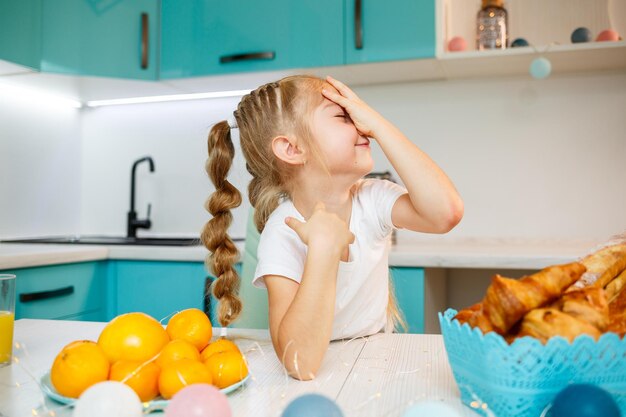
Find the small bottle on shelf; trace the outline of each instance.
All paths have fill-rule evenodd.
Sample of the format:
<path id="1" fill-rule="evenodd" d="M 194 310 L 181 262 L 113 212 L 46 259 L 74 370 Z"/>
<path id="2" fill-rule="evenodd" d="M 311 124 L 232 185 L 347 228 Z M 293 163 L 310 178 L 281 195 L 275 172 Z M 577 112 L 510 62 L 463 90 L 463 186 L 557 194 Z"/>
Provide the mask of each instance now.
<path id="1" fill-rule="evenodd" d="M 507 48 L 508 42 L 508 29 L 507 12 L 503 5 L 503 0 L 482 0 L 482 7 L 477 16 L 477 36 L 476 38 L 478 50 L 493 49 L 503 49 Z"/>

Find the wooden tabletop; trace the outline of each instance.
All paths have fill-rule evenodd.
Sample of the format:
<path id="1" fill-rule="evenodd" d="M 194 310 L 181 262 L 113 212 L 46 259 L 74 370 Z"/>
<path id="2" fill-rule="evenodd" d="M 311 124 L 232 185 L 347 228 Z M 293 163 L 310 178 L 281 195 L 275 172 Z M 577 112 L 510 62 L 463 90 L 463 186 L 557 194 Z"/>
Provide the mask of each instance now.
<path id="1" fill-rule="evenodd" d="M 228 329 L 228 337 L 235 340 L 248 360 L 251 378 L 244 387 L 228 395 L 234 416 L 279 417 L 290 401 L 302 394 L 316 392 L 334 399 L 347 417 L 401 417 L 410 406 L 421 401 L 442 401 L 456 409 L 461 416 L 476 417 L 476 413 L 461 403 L 458 390 L 450 369 L 441 335 L 379 334 L 367 337 L 331 343 L 318 375 L 314 380 L 304 382 L 288 377 L 274 351 L 267 330 Z M 0 369 L 0 417 L 23 417 L 46 415 L 47 411 L 54 410 L 56 417 L 71 416 L 71 409 L 49 399 L 42 394 L 37 381 L 50 368 L 55 356 L 69 342 L 81 339 L 96 340 L 106 323 L 23 319 L 16 321 L 14 340 L 19 347 L 14 349 L 14 356 L 18 359 L 10 366 Z M 219 335 L 221 329 L 214 327 L 214 335 Z"/>

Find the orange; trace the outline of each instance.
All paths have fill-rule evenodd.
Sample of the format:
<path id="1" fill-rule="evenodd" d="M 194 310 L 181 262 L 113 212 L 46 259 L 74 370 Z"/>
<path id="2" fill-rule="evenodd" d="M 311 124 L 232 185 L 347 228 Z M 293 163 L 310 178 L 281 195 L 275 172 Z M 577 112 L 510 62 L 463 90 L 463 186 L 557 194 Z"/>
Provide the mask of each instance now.
<path id="1" fill-rule="evenodd" d="M 210 371 L 214 385 L 219 388 L 222 389 L 243 380 L 248 374 L 248 369 L 243 356 L 239 351 L 234 351 L 230 350 L 212 355 L 204 362 Z"/>
<path id="2" fill-rule="evenodd" d="M 64 396 L 74 398 L 78 398 L 82 392 L 95 383 L 107 380 L 110 366 L 108 361 L 103 351 L 94 341 L 82 340 L 73 342 L 64 347 L 56 357 L 53 363 L 50 374 L 51 382 L 58 393 Z"/>
<path id="3" fill-rule="evenodd" d="M 184 358 L 166 364 L 162 369 L 159 378 L 159 390 L 161 394 L 165 399 L 169 399 L 175 395 L 178 391 L 186 386 L 196 383 L 205 383 L 212 384 L 211 374 L 208 368 L 201 362 Z"/>
<path id="4" fill-rule="evenodd" d="M 185 340 L 193 344 L 200 351 L 208 344 L 212 336 L 212 326 L 210 320 L 204 312 L 195 308 L 191 308 L 179 312 L 172 317 L 169 321 L 166 329 L 169 336 L 172 340 L 180 339 Z"/>
<path id="5" fill-rule="evenodd" d="M 133 361 L 121 360 L 116 362 L 111 366 L 109 380 L 122 381 L 136 392 L 142 402 L 153 400 L 159 393 L 158 388 L 158 379 L 160 372 L 160 367 L 153 362 L 146 363 L 143 367 L 141 362 Z"/>
<path id="6" fill-rule="evenodd" d="M 158 354 L 165 345 L 169 342 L 169 338 L 164 328 L 157 320 L 146 314 L 138 312 L 134 312 L 120 315 L 107 324 L 101 333 L 98 342 L 111 363 L 121 360 L 137 361 L 142 363 L 148 361 Z"/>
<path id="7" fill-rule="evenodd" d="M 177 360 L 185 358 L 200 361 L 200 354 L 194 345 L 182 339 L 177 339 L 169 342 L 161 351 L 155 363 L 162 368 L 168 363 Z"/>
<path id="8" fill-rule="evenodd" d="M 206 348 L 201 351 L 200 360 L 204 362 L 211 356 L 214 354 L 223 352 L 228 351 L 235 351 L 239 352 L 239 348 L 235 343 L 230 340 L 221 337 L 213 342 L 209 344 Z"/>

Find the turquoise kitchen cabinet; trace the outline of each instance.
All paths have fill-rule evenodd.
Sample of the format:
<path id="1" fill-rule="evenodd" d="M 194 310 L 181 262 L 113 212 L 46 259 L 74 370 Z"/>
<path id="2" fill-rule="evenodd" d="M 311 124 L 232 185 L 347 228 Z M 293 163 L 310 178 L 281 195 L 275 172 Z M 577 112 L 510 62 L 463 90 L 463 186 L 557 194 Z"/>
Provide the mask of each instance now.
<path id="1" fill-rule="evenodd" d="M 106 261 L 95 261 L 66 264 L 24 268 L 1 271 L 1 273 L 16 274 L 16 319 L 26 318 L 41 319 L 59 319 L 101 321 L 106 320 L 106 310 L 107 266 Z"/>
<path id="2" fill-rule="evenodd" d="M 162 18 L 160 75 L 163 79 L 204 75 L 273 70 L 298 67 L 327 66 L 344 64 L 343 37 L 343 1 L 332 0 L 304 1 L 278 0 L 247 0 L 239 1 L 191 0 L 183 3 L 172 0 L 162 0 Z"/>
<path id="3" fill-rule="evenodd" d="M 408 328 L 407 333 L 424 333 L 424 310 L 425 306 L 424 293 L 424 269 L 412 267 L 390 267 L 390 273 L 398 306 L 405 318 Z"/>
<path id="4" fill-rule="evenodd" d="M 42 0 L 0 0 L 0 59 L 9 61 L 39 70 L 41 53 L 41 24 Z"/>
<path id="5" fill-rule="evenodd" d="M 189 308 L 205 309 L 205 302 L 204 295 L 206 278 L 215 279 L 206 272 L 203 262 L 157 261 L 127 260 L 109 260 L 109 267 L 109 319 L 121 314 L 131 312 L 143 312 L 166 323 L 169 316 L 178 311 Z M 210 318 L 214 326 L 218 326 L 216 318 L 217 300 L 210 296 Z M 236 264 L 236 268 L 240 273 L 240 265 Z"/>
<path id="6" fill-rule="evenodd" d="M 425 58 L 435 57 L 436 42 L 435 13 L 435 0 L 390 0 L 382 2 L 377 0 L 345 0 L 345 32 L 346 64 Z"/>
<path id="7" fill-rule="evenodd" d="M 154 80 L 158 79 L 158 41 L 159 25 L 158 0 L 132 0 L 110 1 L 84 0 L 56 0 L 43 2 L 42 25 L 41 68 L 44 72 Z"/>

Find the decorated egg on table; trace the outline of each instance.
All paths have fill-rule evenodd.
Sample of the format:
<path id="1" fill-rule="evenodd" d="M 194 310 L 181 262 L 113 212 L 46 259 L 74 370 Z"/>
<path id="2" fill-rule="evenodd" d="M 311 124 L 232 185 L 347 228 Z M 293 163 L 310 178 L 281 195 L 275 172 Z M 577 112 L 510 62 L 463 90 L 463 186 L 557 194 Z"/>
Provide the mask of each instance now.
<path id="1" fill-rule="evenodd" d="M 599 387 L 588 384 L 572 384 L 559 392 L 553 401 L 551 409 L 551 417 L 620 417 L 621 413 L 619 408 L 612 396 L 606 391 Z"/>
<path id="2" fill-rule="evenodd" d="M 448 50 L 451 51 L 465 51 L 467 48 L 467 43 L 463 37 L 459 36 L 454 36 L 448 43 Z"/>
<path id="3" fill-rule="evenodd" d="M 343 417 L 343 413 L 336 403 L 331 399 L 322 395 L 313 393 L 303 395 L 296 398 L 287 406 L 281 415 L 281 417 Z"/>
<path id="4" fill-rule="evenodd" d="M 439 401 L 425 401 L 415 404 L 406 410 L 402 417 L 461 417 L 461 414 L 452 407 Z"/>
<path id="5" fill-rule="evenodd" d="M 511 47 L 525 47 L 529 46 L 529 44 L 527 40 L 523 38 L 517 38 L 511 43 Z"/>
<path id="6" fill-rule="evenodd" d="M 618 32 L 614 30 L 608 29 L 601 31 L 598 35 L 596 39 L 596 41 L 617 41 L 621 38 Z"/>
<path id="7" fill-rule="evenodd" d="M 571 37 L 571 42 L 574 43 L 580 43 L 589 42 L 592 40 L 592 36 L 591 31 L 587 28 L 583 27 L 579 27 L 572 32 Z"/>
<path id="8" fill-rule="evenodd" d="M 219 389 L 209 384 L 199 383 L 187 386 L 175 394 L 169 403 L 165 411 L 165 417 L 232 417 L 232 412 L 226 396 Z"/>
<path id="9" fill-rule="evenodd" d="M 137 394 L 127 385 L 117 381 L 105 381 L 94 384 L 82 393 L 75 404 L 73 417 L 141 417 L 143 414 L 142 404 Z"/>
<path id="10" fill-rule="evenodd" d="M 536 79 L 542 79 L 546 78 L 550 75 L 551 71 L 551 62 L 547 58 L 543 57 L 535 58 L 531 63 L 529 70 L 531 76 Z"/>

